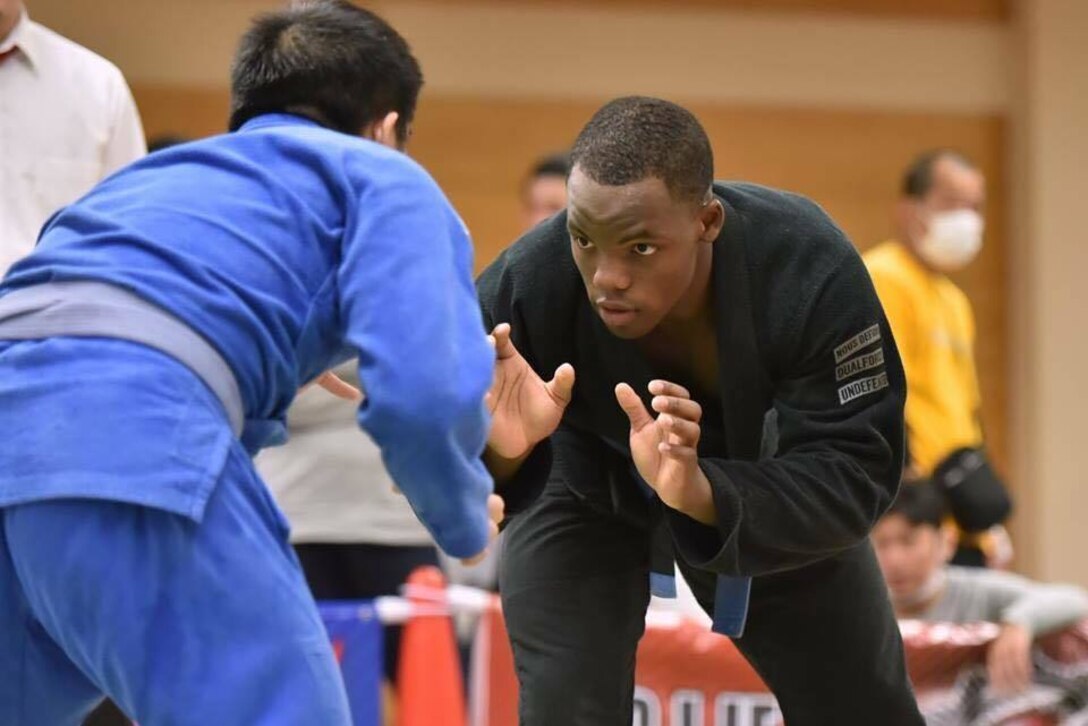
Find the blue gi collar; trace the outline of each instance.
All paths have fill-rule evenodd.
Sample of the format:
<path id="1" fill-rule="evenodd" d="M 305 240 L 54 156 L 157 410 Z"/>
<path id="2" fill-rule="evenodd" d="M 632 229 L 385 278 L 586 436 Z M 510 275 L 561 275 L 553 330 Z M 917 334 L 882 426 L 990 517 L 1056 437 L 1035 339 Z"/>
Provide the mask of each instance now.
<path id="1" fill-rule="evenodd" d="M 308 118 L 294 114 L 284 113 L 267 113 L 255 117 L 245 122 L 237 131 L 240 132 L 278 126 L 301 126 L 322 127 L 320 124 Z"/>

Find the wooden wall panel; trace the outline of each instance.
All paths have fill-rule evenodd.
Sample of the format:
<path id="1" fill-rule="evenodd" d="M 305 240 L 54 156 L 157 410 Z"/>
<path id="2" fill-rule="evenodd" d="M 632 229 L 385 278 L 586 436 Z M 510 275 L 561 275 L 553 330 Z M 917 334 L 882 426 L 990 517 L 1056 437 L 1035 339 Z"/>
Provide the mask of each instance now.
<path id="1" fill-rule="evenodd" d="M 861 16 L 898 17 L 944 21 L 980 20 L 993 21 L 1006 21 L 1010 18 L 1012 0 L 558 0 L 535 0 L 552 5 L 577 2 L 580 6 L 595 5 L 612 8 L 667 7 L 671 8 L 740 9 L 764 12 L 792 12 L 852 14 Z M 430 0 L 444 4 L 464 4 L 467 0 Z M 482 0 L 469 0 L 475 4 Z M 489 0 L 496 3 L 503 0 Z"/>
<path id="2" fill-rule="evenodd" d="M 957 147 L 976 160 L 988 175 L 990 191 L 986 245 L 980 259 L 959 278 L 975 305 L 980 336 L 978 353 L 986 428 L 999 464 L 1007 471 L 1008 350 L 1005 168 L 1003 161 L 1005 126 L 1000 118 L 975 116 L 747 108 L 692 103 L 714 143 L 717 175 L 782 187 L 808 195 L 824 206 L 862 250 L 892 234 L 891 215 L 901 170 L 918 151 L 940 145 Z M 477 243 L 477 264 L 482 266 L 519 234 L 518 186 L 527 167 L 538 154 L 567 147 L 598 104 L 589 102 L 505 100 L 424 96 L 409 152 L 431 170 L 465 218 Z M 229 103 L 223 90 L 134 87 L 149 136 L 166 131 L 203 136 L 223 129 Z"/>

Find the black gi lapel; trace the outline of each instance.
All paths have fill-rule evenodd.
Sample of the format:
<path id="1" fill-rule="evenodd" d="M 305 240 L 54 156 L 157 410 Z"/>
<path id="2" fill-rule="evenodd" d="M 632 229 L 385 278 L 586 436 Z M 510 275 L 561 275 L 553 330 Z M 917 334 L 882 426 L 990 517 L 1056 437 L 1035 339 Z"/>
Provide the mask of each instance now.
<path id="1" fill-rule="evenodd" d="M 725 225 L 715 244 L 713 260 L 714 296 L 719 360 L 719 378 L 721 386 L 726 439 L 730 458 L 755 460 L 759 458 L 769 391 L 768 378 L 760 360 L 753 318 L 746 253 L 747 221 L 719 196 L 725 210 Z"/>
<path id="2" fill-rule="evenodd" d="M 614 390 L 618 383 L 625 382 L 632 386 L 649 409 L 650 397 L 647 388 L 652 376 L 651 372 L 635 342 L 619 338 L 611 334 L 587 299 L 578 309 L 578 350 L 591 355 L 581 355 L 576 367 L 577 382 L 576 387 L 580 394 L 587 397 L 588 409 L 594 413 L 593 429 L 601 433 L 611 447 L 626 454 L 629 435 L 629 420 L 615 399 Z"/>

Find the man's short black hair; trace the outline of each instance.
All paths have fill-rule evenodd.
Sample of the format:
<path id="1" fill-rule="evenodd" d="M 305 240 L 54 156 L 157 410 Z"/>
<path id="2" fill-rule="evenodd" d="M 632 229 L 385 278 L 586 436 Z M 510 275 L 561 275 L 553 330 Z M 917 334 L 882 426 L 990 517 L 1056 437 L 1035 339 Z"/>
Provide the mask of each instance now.
<path id="1" fill-rule="evenodd" d="M 904 517 L 913 526 L 923 525 L 940 528 L 945 518 L 947 509 L 943 495 L 931 481 L 922 479 L 916 480 L 903 480 L 898 494 L 885 516 L 896 514 Z"/>
<path id="2" fill-rule="evenodd" d="M 355 135 L 393 110 L 399 113 L 396 131 L 402 141 L 406 138 L 422 83 L 421 71 L 406 42 L 391 26 L 375 14 L 343 0 L 307 0 L 257 18 L 241 40 L 232 68 L 230 130 L 235 130 L 255 116 L 274 111 L 301 114 L 335 130 Z"/>
<path id="3" fill-rule="evenodd" d="M 970 169 L 977 169 L 976 165 L 962 153 L 950 148 L 940 148 L 927 151 L 920 154 L 914 159 L 905 172 L 902 180 L 901 191 L 904 196 L 916 199 L 922 199 L 928 194 L 933 185 L 933 175 L 936 164 L 943 159 L 951 160 Z"/>
<path id="4" fill-rule="evenodd" d="M 692 113 L 677 105 L 657 98 L 632 96 L 619 98 L 608 103 L 597 112 L 579 134 L 571 153 L 571 163 L 600 185 L 619 186 L 637 182 L 651 176 L 663 180 L 674 200 L 700 202 L 708 196 L 713 180 L 713 156 L 709 140 L 702 126 Z"/>

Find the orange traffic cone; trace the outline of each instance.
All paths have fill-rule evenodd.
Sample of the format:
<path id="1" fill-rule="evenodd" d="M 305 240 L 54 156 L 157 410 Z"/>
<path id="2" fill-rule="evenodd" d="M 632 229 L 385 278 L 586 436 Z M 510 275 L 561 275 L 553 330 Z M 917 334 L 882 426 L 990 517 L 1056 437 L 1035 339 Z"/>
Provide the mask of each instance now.
<path id="1" fill-rule="evenodd" d="M 437 567 L 422 567 L 409 576 L 406 594 L 417 610 L 404 625 L 398 671 L 398 726 L 465 726 L 467 713 L 459 655 L 451 619 L 446 611 L 445 579 Z"/>

